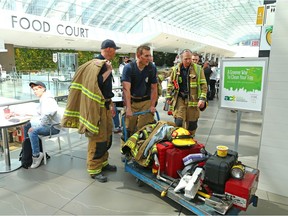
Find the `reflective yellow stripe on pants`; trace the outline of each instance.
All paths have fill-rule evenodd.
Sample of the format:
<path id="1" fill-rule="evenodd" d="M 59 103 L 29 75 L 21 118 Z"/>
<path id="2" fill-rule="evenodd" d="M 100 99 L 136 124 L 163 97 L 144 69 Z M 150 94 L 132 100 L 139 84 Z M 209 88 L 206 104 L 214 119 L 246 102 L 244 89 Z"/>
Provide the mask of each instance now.
<path id="1" fill-rule="evenodd" d="M 106 151 L 102 156 L 96 159 L 93 157 L 98 153 L 96 152 L 97 148 L 97 144 L 105 142 L 106 144 L 107 149 L 110 144 L 111 146 L 112 138 L 112 128 L 113 128 L 111 111 L 106 109 L 107 108 L 101 108 L 102 110 L 101 111 L 105 112 L 106 116 L 105 114 L 102 120 L 101 118 L 101 127 L 99 127 L 99 134 L 96 136 L 90 137 L 89 136 L 88 141 L 87 164 L 87 170 L 89 174 L 97 174 L 101 172 L 103 167 L 107 165 L 108 165 L 108 160 L 109 154 L 107 150 Z"/>

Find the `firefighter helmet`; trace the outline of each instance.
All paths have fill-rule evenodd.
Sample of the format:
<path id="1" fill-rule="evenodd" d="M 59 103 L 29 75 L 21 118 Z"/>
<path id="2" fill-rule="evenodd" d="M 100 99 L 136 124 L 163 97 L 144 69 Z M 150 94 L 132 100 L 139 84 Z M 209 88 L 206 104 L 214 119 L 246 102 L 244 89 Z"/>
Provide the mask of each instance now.
<path id="1" fill-rule="evenodd" d="M 193 139 L 193 137 L 190 132 L 187 129 L 180 127 L 174 130 L 173 130 L 171 134 L 172 142 L 175 146 L 190 146 L 196 144 L 196 143 Z"/>

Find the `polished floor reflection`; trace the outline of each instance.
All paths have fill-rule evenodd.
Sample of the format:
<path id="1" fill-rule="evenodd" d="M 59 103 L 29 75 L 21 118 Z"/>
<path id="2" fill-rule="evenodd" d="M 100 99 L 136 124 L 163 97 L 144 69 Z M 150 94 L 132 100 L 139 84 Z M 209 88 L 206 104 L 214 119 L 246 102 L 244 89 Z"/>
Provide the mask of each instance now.
<path id="1" fill-rule="evenodd" d="M 72 145 L 74 158 L 70 159 L 67 142 L 63 138 L 62 149 L 59 150 L 57 140 L 52 140 L 47 143 L 47 150 L 51 156 L 46 166 L 43 165 L 36 169 L 19 169 L 10 173 L 0 174 L 0 215 L 7 215 L 188 215 L 193 214 L 168 198 L 161 198 L 160 193 L 146 185 L 138 187 L 134 177 L 124 171 L 124 165 L 121 161 L 120 146 L 120 134 L 114 134 L 113 143 L 109 159 L 110 163 L 118 166 L 118 171 L 114 173 L 107 173 L 109 181 L 105 183 L 100 183 L 90 178 L 86 171 L 86 162 L 87 142 L 86 138 L 71 130 Z M 236 122 L 236 114 L 228 110 L 218 109 L 218 102 L 216 98 L 209 103 L 207 110 L 201 114 L 196 139 L 205 144 L 208 152 L 214 152 L 217 145 L 222 144 L 234 148 Z M 257 168 L 257 159 L 259 150 L 262 116 L 258 113 L 242 113 L 238 151 L 240 160 L 245 164 Z M 258 190 L 256 193 L 259 197 L 258 207 L 250 206 L 247 211 L 239 214 L 248 215 L 288 215 L 288 198 L 275 195 L 265 191 Z M 163 104 L 163 98 L 159 100 L 158 110 L 162 120 L 173 120 L 162 110 Z M 19 150 L 11 151 L 11 157 L 18 158 Z M 61 107 L 66 106 L 61 101 Z M 4 160 L 1 155 L 0 160 Z"/>

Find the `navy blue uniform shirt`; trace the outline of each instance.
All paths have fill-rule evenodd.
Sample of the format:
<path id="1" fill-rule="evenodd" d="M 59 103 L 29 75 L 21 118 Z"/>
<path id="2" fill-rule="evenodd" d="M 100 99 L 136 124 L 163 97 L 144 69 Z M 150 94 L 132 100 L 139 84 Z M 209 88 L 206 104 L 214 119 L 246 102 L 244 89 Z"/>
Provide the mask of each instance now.
<path id="1" fill-rule="evenodd" d="M 186 93 L 188 93 L 188 87 L 187 89 L 188 82 L 189 68 L 191 67 L 189 67 L 186 69 L 182 64 L 182 66 L 180 70 L 180 76 L 182 80 L 181 84 L 179 81 L 179 92 Z"/>
<path id="2" fill-rule="evenodd" d="M 135 61 L 133 62 L 125 65 L 123 71 L 122 77 L 122 81 L 130 82 L 131 84 L 131 96 L 137 97 L 150 96 L 151 92 L 151 84 L 156 84 L 157 80 L 156 76 L 157 70 L 154 64 L 150 63 L 149 65 L 144 67 L 145 68 L 141 71 L 139 70 Z M 132 78 L 132 69 L 131 64 L 134 64 L 134 78 Z M 150 83 L 150 87 L 148 83 L 148 81 Z M 152 80 L 149 80 L 149 76 L 150 78 Z M 148 74 L 152 73 L 152 75 Z"/>

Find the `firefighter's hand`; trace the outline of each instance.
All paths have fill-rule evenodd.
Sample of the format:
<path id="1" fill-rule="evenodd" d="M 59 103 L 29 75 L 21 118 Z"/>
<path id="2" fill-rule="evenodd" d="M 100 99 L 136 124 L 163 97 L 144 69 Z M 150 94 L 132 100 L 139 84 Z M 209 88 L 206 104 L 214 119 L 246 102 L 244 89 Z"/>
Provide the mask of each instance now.
<path id="1" fill-rule="evenodd" d="M 105 62 L 107 69 L 107 71 L 111 71 L 109 72 L 111 73 L 113 69 L 112 64 L 110 61 L 106 61 L 106 64 Z"/>
<path id="2" fill-rule="evenodd" d="M 111 105 L 110 108 L 111 113 L 112 117 L 115 117 L 116 113 L 116 112 L 113 105 Z"/>
<path id="3" fill-rule="evenodd" d="M 154 114 L 156 112 L 156 108 L 153 106 L 150 107 L 150 112 Z"/>
<path id="4" fill-rule="evenodd" d="M 127 108 L 126 111 L 126 117 L 132 117 L 133 115 L 131 108 Z"/>
<path id="5" fill-rule="evenodd" d="M 198 103 L 198 107 L 200 108 L 204 108 L 205 104 L 205 101 L 203 100 L 199 100 Z"/>
<path id="6" fill-rule="evenodd" d="M 172 104 L 172 100 L 168 99 L 166 100 L 168 105 L 171 105 Z"/>

